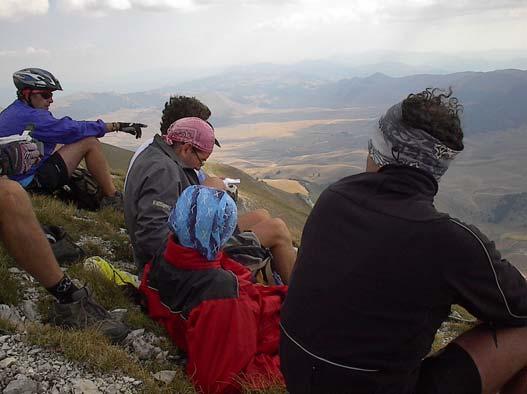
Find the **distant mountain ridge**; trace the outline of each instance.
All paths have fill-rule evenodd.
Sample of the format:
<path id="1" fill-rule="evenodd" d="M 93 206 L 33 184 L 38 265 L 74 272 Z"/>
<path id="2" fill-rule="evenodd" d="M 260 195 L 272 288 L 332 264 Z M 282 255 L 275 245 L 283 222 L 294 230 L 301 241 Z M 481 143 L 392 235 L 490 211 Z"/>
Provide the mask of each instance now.
<path id="1" fill-rule="evenodd" d="M 251 117 L 270 111 L 311 107 L 325 108 L 378 107 L 379 111 L 402 99 L 412 92 L 421 91 L 428 87 L 452 88 L 465 107 L 463 118 L 466 134 L 514 128 L 527 124 L 527 113 L 524 109 L 527 101 L 527 71 L 514 69 L 485 72 L 463 72 L 451 74 L 422 74 L 400 77 L 391 77 L 381 73 L 376 73 L 369 76 L 330 81 L 304 74 L 295 73 L 290 69 L 274 65 L 260 69 L 240 68 L 228 74 L 221 74 L 176 86 L 129 94 L 105 93 L 96 93 L 67 96 L 59 99 L 53 111 L 56 116 L 70 116 L 74 118 L 92 118 L 103 113 L 109 113 L 122 109 L 149 109 L 160 114 L 162 106 L 171 94 L 195 95 L 212 108 L 215 123 L 219 126 L 251 121 Z"/>

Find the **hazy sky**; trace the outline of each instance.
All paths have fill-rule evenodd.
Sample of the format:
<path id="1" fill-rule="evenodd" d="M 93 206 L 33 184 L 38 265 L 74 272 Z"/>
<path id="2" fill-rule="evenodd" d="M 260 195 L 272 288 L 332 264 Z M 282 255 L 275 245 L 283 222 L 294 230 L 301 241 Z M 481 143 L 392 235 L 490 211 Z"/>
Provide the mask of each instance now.
<path id="1" fill-rule="evenodd" d="M 64 86 L 112 90 L 113 86 L 128 86 L 133 91 L 135 77 L 139 88 L 144 80 L 162 80 L 165 73 L 168 84 L 175 78 L 201 74 L 204 70 L 228 65 L 261 62 L 286 63 L 379 49 L 410 51 L 457 52 L 508 49 L 527 51 L 527 0 L 282 0 L 0 0 L 0 90 L 10 86 L 12 71 L 29 66 L 47 68 L 59 77 Z"/>

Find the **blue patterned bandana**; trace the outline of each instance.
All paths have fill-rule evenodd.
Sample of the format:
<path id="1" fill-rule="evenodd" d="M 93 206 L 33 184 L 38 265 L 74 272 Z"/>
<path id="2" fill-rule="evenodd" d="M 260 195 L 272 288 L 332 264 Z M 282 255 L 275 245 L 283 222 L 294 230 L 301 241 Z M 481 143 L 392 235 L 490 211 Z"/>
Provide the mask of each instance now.
<path id="1" fill-rule="evenodd" d="M 233 233 L 237 223 L 237 206 L 230 196 L 224 191 L 197 185 L 193 185 L 186 188 L 179 197 L 176 205 L 172 210 L 168 220 L 169 228 L 177 237 L 181 245 L 196 250 L 210 261 L 215 259 L 221 248 Z"/>
<path id="2" fill-rule="evenodd" d="M 369 155 L 376 164 L 381 167 L 388 164 L 401 164 L 423 169 L 432 174 L 437 182 L 445 172 L 452 161 L 460 151 L 453 150 L 445 145 L 440 141 L 423 130 L 414 128 L 407 126 L 402 123 L 402 102 L 391 107 L 379 121 L 379 125 L 373 132 L 372 138 L 368 142 Z"/>

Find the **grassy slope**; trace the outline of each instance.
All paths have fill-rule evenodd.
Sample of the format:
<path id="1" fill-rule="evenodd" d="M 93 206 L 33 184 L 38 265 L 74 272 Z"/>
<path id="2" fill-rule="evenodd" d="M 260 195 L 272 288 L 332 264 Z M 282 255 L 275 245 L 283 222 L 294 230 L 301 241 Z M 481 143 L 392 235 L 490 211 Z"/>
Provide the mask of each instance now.
<path id="1" fill-rule="evenodd" d="M 134 152 L 111 145 L 103 143 L 102 145 L 104 153 L 108 161 L 111 168 L 118 171 L 126 172 L 130 160 L 134 153 Z"/>

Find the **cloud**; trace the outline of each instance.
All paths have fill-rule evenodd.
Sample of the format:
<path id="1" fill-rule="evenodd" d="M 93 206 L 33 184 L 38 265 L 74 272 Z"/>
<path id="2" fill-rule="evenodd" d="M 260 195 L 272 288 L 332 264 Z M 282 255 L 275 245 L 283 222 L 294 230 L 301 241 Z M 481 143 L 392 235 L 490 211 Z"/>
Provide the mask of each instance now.
<path id="1" fill-rule="evenodd" d="M 290 31 L 313 30 L 319 29 L 328 26 L 349 22 L 354 22 L 360 20 L 361 16 L 357 11 L 346 7 L 339 7 L 329 6 L 325 9 L 321 11 L 318 7 L 304 8 L 298 11 L 294 11 L 288 14 L 279 16 L 273 19 L 262 21 L 255 26 L 255 30 L 279 30 Z"/>
<path id="2" fill-rule="evenodd" d="M 12 57 L 17 55 L 17 51 L 11 50 L 0 50 L 0 57 Z"/>
<path id="3" fill-rule="evenodd" d="M 69 11 L 91 12 L 100 15 L 104 15 L 110 11 L 124 11 L 134 9 L 152 11 L 161 11 L 173 9 L 186 10 L 193 10 L 199 8 L 199 2 L 194 0 L 60 0 L 59 3 L 60 8 Z"/>
<path id="4" fill-rule="evenodd" d="M 15 50 L 0 50 L 0 57 L 18 57 L 38 55 L 38 56 L 45 55 L 49 55 L 50 51 L 46 49 L 42 48 L 37 48 L 30 46 L 28 47 L 23 49 Z"/>
<path id="5" fill-rule="evenodd" d="M 492 12 L 499 13 L 505 13 L 510 17 L 521 17 L 527 10 L 527 2 L 515 0 L 460 0 L 456 1 L 448 0 L 334 0 L 330 2 L 325 2 L 318 0 L 286 0 L 280 3 L 283 11 L 274 18 L 263 21 L 256 25 L 256 30 L 313 30 L 344 23 L 354 23 L 377 24 L 387 22 L 416 22 L 437 19 L 475 15 Z M 258 6 L 254 0 L 238 0 L 247 5 Z"/>
<path id="6" fill-rule="evenodd" d="M 527 9 L 527 4 L 525 1 L 509 0 L 463 0 L 459 1 L 433 0 L 414 0 L 410 1 L 387 1 L 379 7 L 378 11 L 382 18 L 389 21 L 414 21 L 429 20 L 460 17 L 489 13 L 516 12 Z"/>
<path id="7" fill-rule="evenodd" d="M 25 49 L 25 54 L 28 55 L 49 55 L 50 53 L 50 51 L 46 49 L 42 48 L 35 48 L 31 46 Z"/>
<path id="8" fill-rule="evenodd" d="M 34 15 L 40 15 L 48 13 L 49 8 L 49 0 L 0 0 L 0 19 L 4 19 L 17 18 L 25 16 Z"/>

